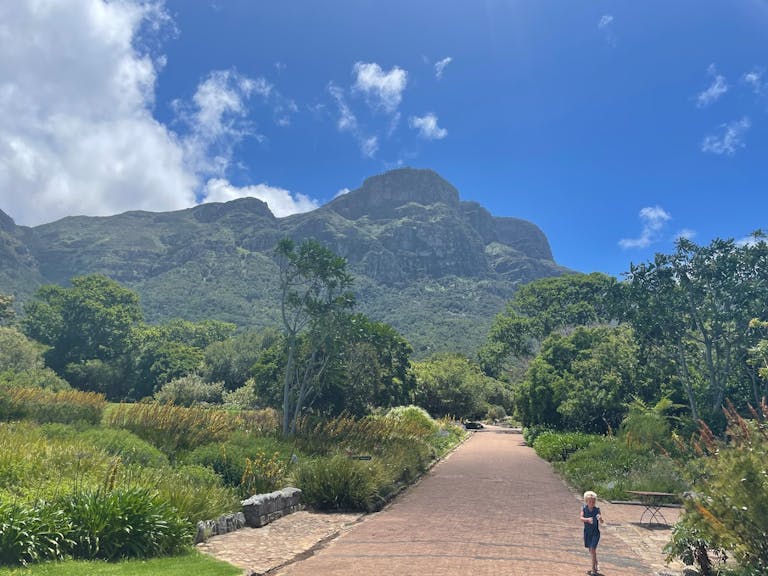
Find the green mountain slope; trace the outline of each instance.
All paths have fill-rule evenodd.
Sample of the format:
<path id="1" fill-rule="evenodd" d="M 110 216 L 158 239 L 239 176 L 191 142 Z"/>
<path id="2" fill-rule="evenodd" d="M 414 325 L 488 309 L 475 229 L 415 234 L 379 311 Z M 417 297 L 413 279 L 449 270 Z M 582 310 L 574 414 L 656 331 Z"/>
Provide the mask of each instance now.
<path id="1" fill-rule="evenodd" d="M 569 271 L 554 262 L 547 239 L 538 227 L 524 220 L 494 217 L 477 203 L 460 201 L 458 190 L 430 170 L 400 169 L 367 179 L 360 188 L 339 197 L 313 212 L 276 219 L 263 202 L 252 198 L 201 205 L 190 209 L 165 213 L 131 212 L 109 217 L 71 217 L 32 228 L 18 227 L 4 214 L 0 212 L 0 292 L 15 294 L 22 302 L 42 283 L 66 284 L 72 276 L 101 272 L 138 292 L 148 322 L 158 322 L 175 316 L 192 320 L 219 319 L 245 326 L 261 327 L 278 324 L 277 268 L 272 255 L 277 240 L 288 235 L 298 241 L 312 237 L 347 259 L 357 282 L 358 309 L 376 320 L 389 323 L 410 340 L 419 355 L 441 350 L 455 350 L 472 353 L 483 339 L 492 320 L 519 284 Z"/>

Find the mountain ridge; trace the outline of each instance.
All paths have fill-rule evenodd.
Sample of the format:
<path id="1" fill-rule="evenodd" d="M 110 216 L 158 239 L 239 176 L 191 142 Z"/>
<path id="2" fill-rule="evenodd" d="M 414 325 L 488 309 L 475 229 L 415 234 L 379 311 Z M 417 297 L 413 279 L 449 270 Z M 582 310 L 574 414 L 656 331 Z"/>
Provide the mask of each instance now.
<path id="1" fill-rule="evenodd" d="M 171 212 L 133 211 L 106 217 L 73 216 L 34 227 L 16 226 L 8 215 L 0 211 L 0 292 L 12 293 L 23 303 L 42 283 L 65 284 L 74 276 L 100 272 L 138 292 L 148 321 L 159 322 L 175 316 L 195 320 L 210 318 L 231 321 L 245 328 L 278 325 L 277 267 L 272 254 L 277 241 L 286 236 L 298 241 L 313 238 L 346 259 L 356 281 L 359 309 L 376 320 L 389 323 L 411 341 L 418 353 L 443 348 L 471 352 L 483 338 L 492 320 L 519 285 L 538 278 L 572 272 L 554 262 L 546 235 L 533 223 L 516 218 L 494 216 L 478 203 L 461 200 L 458 190 L 432 170 L 403 168 L 367 178 L 359 187 L 310 212 L 276 218 L 265 203 L 255 198 L 243 198 L 224 203 L 209 203 Z"/>

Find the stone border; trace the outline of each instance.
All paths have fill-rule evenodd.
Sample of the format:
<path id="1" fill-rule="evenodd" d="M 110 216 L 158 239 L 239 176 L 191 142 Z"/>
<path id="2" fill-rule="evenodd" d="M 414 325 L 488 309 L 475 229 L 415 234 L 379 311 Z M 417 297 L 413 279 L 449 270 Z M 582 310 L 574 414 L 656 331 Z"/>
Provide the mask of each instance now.
<path id="1" fill-rule="evenodd" d="M 242 501 L 243 511 L 246 525 L 253 528 L 261 527 L 283 516 L 302 509 L 301 500 L 301 490 L 294 487 L 288 487 L 281 490 L 265 494 L 259 494 Z"/>

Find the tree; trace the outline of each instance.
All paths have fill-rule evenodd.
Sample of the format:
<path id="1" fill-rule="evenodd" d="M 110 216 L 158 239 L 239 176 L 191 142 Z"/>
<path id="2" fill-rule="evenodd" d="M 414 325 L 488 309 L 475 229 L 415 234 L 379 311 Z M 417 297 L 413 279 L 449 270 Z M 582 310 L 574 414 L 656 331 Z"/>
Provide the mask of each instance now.
<path id="1" fill-rule="evenodd" d="M 303 409 L 308 395 L 319 382 L 336 348 L 338 331 L 344 312 L 354 306 L 354 297 L 349 289 L 353 279 L 346 269 L 346 260 L 338 256 L 314 240 L 306 240 L 297 246 L 291 239 L 283 239 L 278 244 L 276 251 L 280 270 L 281 316 L 287 350 L 287 356 L 283 381 L 283 416 L 282 430 L 284 438 L 294 433 L 299 416 Z M 300 348 L 303 344 L 304 350 L 303 358 Z"/>
<path id="2" fill-rule="evenodd" d="M 746 372 L 749 348 L 755 344 L 756 334 L 750 330 L 750 319 L 768 317 L 768 246 L 760 233 L 755 233 L 752 243 L 737 244 L 732 240 L 715 240 L 707 246 L 699 246 L 685 239 L 678 240 L 675 254 L 667 255 L 657 254 L 653 262 L 631 267 L 627 280 L 623 285 L 625 319 L 632 323 L 642 347 L 666 355 L 684 391 L 693 418 L 718 418 L 726 395 L 741 389 L 739 381 Z M 743 406 L 747 398 L 740 397 L 736 400 Z"/>
<path id="3" fill-rule="evenodd" d="M 576 326 L 608 322 L 616 317 L 614 306 L 616 286 L 616 279 L 600 273 L 587 274 L 574 274 L 537 280 L 521 287 L 507 304 L 506 309 L 495 318 L 486 343 L 479 354 L 484 371 L 489 375 L 498 376 L 508 358 L 528 358 L 534 354 L 540 342 L 555 330 Z"/>
<path id="4" fill-rule="evenodd" d="M 636 346 L 631 328 L 627 325 L 610 326 L 577 327 L 568 335 L 553 333 L 544 341 L 539 355 L 532 361 L 524 382 L 516 389 L 515 400 L 516 413 L 524 425 L 543 424 L 555 428 L 604 433 L 617 428 L 624 416 L 627 404 L 635 394 L 638 386 L 637 373 Z"/>
<path id="5" fill-rule="evenodd" d="M 0 326 L 13 319 L 15 314 L 12 306 L 14 298 L 11 296 L 5 295 L 0 293 Z"/>
<path id="6" fill-rule="evenodd" d="M 274 328 L 269 328 L 259 332 L 251 331 L 243 332 L 225 340 L 212 343 L 204 349 L 204 360 L 203 375 L 208 382 L 222 381 L 227 391 L 233 391 L 245 385 L 252 375 L 252 368 L 260 361 L 266 350 L 268 350 L 281 339 L 280 333 Z"/>
<path id="7" fill-rule="evenodd" d="M 233 324 L 208 320 L 196 323 L 178 319 L 174 319 L 160 325 L 139 325 L 134 328 L 131 338 L 132 379 L 133 383 L 130 396 L 137 399 L 151 395 L 172 380 L 205 371 L 204 358 L 204 348 L 227 340 L 236 328 Z"/>
<path id="8" fill-rule="evenodd" d="M 108 364 L 110 368 L 107 372 L 113 375 L 116 367 L 125 357 L 129 350 L 132 329 L 143 319 L 137 294 L 103 275 L 95 274 L 72 278 L 71 287 L 45 285 L 38 290 L 33 301 L 26 306 L 23 324 L 25 333 L 32 338 L 51 347 L 45 354 L 46 363 L 64 378 L 83 372 L 78 366 L 93 361 Z M 102 391 L 109 383 L 104 382 L 77 383 L 92 390 Z"/>
<path id="9" fill-rule="evenodd" d="M 425 409 L 433 416 L 451 416 L 457 418 L 479 418 L 485 416 L 491 404 L 490 399 L 497 405 L 499 401 L 499 382 L 485 375 L 477 364 L 459 354 L 439 354 L 429 359 L 414 363 L 413 368 L 416 378 L 415 404 Z"/>

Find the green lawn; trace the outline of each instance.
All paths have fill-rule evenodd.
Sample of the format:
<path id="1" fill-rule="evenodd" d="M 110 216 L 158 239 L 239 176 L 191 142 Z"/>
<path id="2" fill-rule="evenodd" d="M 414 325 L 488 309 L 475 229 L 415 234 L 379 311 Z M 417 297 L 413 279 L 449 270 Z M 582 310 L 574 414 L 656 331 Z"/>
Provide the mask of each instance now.
<path id="1" fill-rule="evenodd" d="M 195 551 L 179 556 L 140 561 L 141 560 L 124 561 L 115 563 L 79 561 L 68 561 L 57 563 L 47 563 L 18 568 L 0 568 L 0 576 L 166 576 L 240 576 L 244 571 L 231 565 Z"/>

